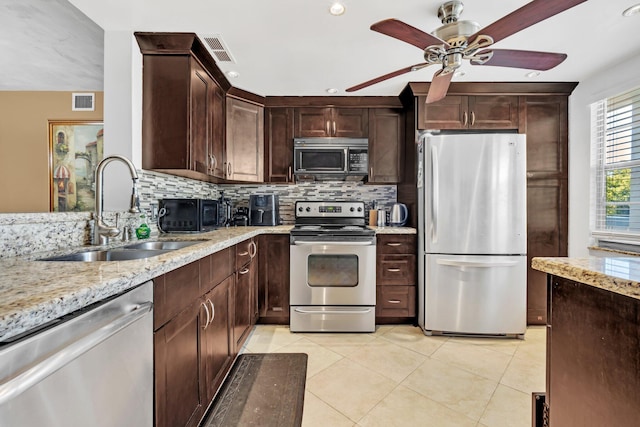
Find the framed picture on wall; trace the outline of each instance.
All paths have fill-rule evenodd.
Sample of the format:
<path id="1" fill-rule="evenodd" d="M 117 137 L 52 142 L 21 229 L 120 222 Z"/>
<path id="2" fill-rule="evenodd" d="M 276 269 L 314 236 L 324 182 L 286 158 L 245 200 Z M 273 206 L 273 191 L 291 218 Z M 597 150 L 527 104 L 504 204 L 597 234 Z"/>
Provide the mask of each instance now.
<path id="1" fill-rule="evenodd" d="M 103 123 L 94 121 L 49 121 L 49 154 L 50 176 L 50 211 L 55 212 L 88 211 L 94 210 L 95 204 L 95 187 L 94 176 L 97 165 L 103 158 Z"/>

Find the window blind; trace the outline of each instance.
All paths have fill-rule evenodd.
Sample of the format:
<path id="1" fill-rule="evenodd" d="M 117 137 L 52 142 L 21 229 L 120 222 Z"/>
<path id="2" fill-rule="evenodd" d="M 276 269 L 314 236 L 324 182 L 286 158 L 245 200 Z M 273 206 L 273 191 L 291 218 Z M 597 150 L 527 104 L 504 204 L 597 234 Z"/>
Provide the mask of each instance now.
<path id="1" fill-rule="evenodd" d="M 595 201 L 592 225 L 592 232 L 595 237 L 605 240 L 640 243 L 640 87 L 631 91 L 592 104 L 591 116 L 592 129 L 591 133 L 595 178 L 592 182 L 591 197 Z"/>

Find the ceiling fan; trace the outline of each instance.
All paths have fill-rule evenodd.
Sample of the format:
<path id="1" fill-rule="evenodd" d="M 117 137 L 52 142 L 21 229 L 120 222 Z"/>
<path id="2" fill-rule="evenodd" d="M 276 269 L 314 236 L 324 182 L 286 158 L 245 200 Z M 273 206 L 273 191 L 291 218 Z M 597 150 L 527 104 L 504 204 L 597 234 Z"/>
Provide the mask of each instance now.
<path id="1" fill-rule="evenodd" d="M 396 19 L 383 20 L 372 25 L 370 29 L 413 45 L 423 50 L 425 62 L 400 69 L 346 89 L 346 92 L 353 92 L 411 71 L 415 71 L 437 63 L 442 66 L 433 76 L 426 100 L 427 103 L 438 101 L 446 96 L 453 74 L 462 64 L 463 60 L 468 60 L 473 65 L 482 65 L 521 68 L 544 71 L 555 67 L 566 59 L 566 54 L 546 52 L 489 48 L 495 43 L 519 31 L 564 11 L 588 0 L 534 0 L 488 26 L 481 29 L 479 24 L 473 21 L 458 21 L 464 5 L 461 1 L 456 0 L 443 3 L 438 10 L 438 17 L 443 25 L 429 34 Z"/>

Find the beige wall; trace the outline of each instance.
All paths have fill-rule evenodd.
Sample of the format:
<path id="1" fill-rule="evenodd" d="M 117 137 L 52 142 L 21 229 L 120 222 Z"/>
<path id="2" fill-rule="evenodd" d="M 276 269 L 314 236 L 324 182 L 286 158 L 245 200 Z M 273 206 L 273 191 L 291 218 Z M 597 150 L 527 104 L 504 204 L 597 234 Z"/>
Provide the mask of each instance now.
<path id="1" fill-rule="evenodd" d="M 103 121 L 103 92 L 96 92 L 95 102 L 96 110 L 91 112 L 79 111 L 72 111 L 72 92 L 42 92 L 0 91 L 0 213 L 37 212 L 46 212 L 50 211 L 49 130 L 49 120 L 90 120 Z"/>

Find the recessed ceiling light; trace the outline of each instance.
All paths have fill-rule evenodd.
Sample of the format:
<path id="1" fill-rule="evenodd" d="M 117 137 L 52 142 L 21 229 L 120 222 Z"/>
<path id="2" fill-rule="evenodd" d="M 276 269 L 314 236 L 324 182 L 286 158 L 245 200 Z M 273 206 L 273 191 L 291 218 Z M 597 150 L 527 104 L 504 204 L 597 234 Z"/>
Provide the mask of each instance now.
<path id="1" fill-rule="evenodd" d="M 337 16 L 344 14 L 345 10 L 345 6 L 339 2 L 334 2 L 329 9 L 329 11 L 332 15 Z"/>
<path id="2" fill-rule="evenodd" d="M 623 11 L 622 15 L 625 17 L 629 17 L 640 13 L 640 4 L 637 4 L 630 7 Z"/>
<path id="3" fill-rule="evenodd" d="M 326 92 L 330 94 L 334 94 L 338 92 L 339 91 L 335 88 L 328 88 L 330 89 L 326 89 Z"/>
<path id="4" fill-rule="evenodd" d="M 239 73 L 235 71 L 231 71 L 227 72 L 227 75 L 232 78 L 236 78 L 239 77 Z"/>
<path id="5" fill-rule="evenodd" d="M 466 74 L 465 71 L 461 70 L 460 71 L 459 69 L 454 72 L 454 77 L 461 77 L 465 75 Z"/>
<path id="6" fill-rule="evenodd" d="M 540 74 L 540 72 L 538 71 L 532 71 L 526 74 L 525 73 L 525 77 L 530 78 L 534 78 L 539 76 Z"/>

